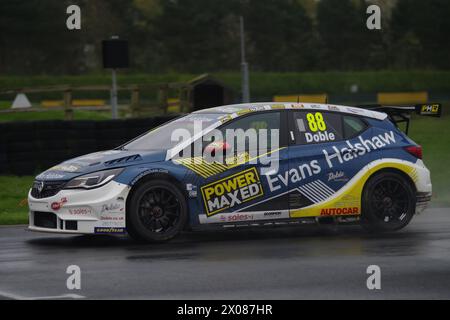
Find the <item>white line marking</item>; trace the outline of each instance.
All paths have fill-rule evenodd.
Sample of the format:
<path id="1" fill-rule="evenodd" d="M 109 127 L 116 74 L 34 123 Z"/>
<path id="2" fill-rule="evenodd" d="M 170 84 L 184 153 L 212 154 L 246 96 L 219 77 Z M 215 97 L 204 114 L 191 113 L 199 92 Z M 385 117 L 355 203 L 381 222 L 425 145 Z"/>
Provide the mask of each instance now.
<path id="1" fill-rule="evenodd" d="M 317 180 L 318 183 L 322 185 L 322 186 L 328 190 L 333 194 L 336 192 L 332 189 L 321 180 Z"/>
<path id="2" fill-rule="evenodd" d="M 307 186 L 313 190 L 319 195 L 323 198 L 321 199 L 324 200 L 328 198 L 328 194 L 319 186 L 318 186 L 312 182 L 307 185 Z"/>
<path id="3" fill-rule="evenodd" d="M 320 202 L 320 200 L 319 199 L 315 199 L 306 189 L 304 191 L 301 187 L 296 189 L 301 193 L 301 194 L 307 198 L 314 204 Z"/>
<path id="4" fill-rule="evenodd" d="M 49 296 L 31 297 L 27 297 L 15 294 L 2 291 L 0 291 L 0 296 L 3 297 L 10 299 L 19 300 L 46 300 L 67 299 L 80 299 L 85 298 L 87 297 L 83 296 L 75 294 L 66 294 L 55 296 Z"/>
<path id="5" fill-rule="evenodd" d="M 310 184 L 306 184 L 300 187 L 303 191 L 304 190 L 309 193 L 313 197 L 316 199 L 317 199 L 316 202 L 320 202 L 326 199 L 326 197 L 317 192 Z"/>

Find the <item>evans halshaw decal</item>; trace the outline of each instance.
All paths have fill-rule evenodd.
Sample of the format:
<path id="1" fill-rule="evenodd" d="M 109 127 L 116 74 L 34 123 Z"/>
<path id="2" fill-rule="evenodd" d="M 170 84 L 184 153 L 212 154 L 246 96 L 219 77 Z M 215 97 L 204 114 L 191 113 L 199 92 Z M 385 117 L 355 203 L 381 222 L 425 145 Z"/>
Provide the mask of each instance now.
<path id="1" fill-rule="evenodd" d="M 256 168 L 254 167 L 209 184 L 202 187 L 201 190 L 207 216 L 211 216 L 222 211 L 263 196 L 264 194 Z"/>
<path id="2" fill-rule="evenodd" d="M 353 160 L 370 152 L 384 147 L 388 145 L 396 143 L 394 132 L 390 130 L 390 132 L 372 137 L 371 139 L 363 139 L 360 135 L 358 139 L 360 142 L 352 144 L 347 139 L 346 143 L 348 147 L 346 147 L 339 149 L 335 146 L 332 147 L 334 153 L 329 153 L 325 150 L 323 150 L 324 155 L 329 167 L 329 168 L 333 168 L 332 160 L 337 160 L 341 164 Z"/>

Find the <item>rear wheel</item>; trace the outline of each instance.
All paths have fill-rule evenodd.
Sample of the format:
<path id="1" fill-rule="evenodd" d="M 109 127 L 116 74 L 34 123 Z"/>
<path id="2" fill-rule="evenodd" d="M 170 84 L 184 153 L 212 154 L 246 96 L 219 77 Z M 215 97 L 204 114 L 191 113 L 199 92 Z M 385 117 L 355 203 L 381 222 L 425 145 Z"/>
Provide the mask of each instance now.
<path id="1" fill-rule="evenodd" d="M 185 226 L 187 219 L 187 204 L 183 194 L 175 185 L 164 180 L 153 180 L 144 183 L 137 187 L 131 196 L 129 210 L 127 214 L 127 230 L 130 236 L 135 239 L 141 241 L 149 241 L 158 242 L 170 240 L 176 236 Z"/>
<path id="2" fill-rule="evenodd" d="M 393 172 L 382 172 L 369 179 L 364 189 L 362 200 L 362 226 L 370 231 L 382 232 L 399 230 L 407 225 L 411 220 L 415 212 L 415 192 L 411 183 L 400 174 Z"/>

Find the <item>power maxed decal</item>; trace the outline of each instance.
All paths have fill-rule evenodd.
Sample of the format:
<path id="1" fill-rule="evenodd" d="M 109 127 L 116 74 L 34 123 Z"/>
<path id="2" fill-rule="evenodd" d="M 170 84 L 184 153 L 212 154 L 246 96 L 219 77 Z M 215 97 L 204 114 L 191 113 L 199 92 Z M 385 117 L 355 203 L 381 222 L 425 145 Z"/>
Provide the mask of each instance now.
<path id="1" fill-rule="evenodd" d="M 264 193 L 257 170 L 254 167 L 235 174 L 201 187 L 201 192 L 203 199 L 206 213 L 208 217 L 216 214 L 224 210 L 228 209 L 257 198 L 264 196 Z"/>

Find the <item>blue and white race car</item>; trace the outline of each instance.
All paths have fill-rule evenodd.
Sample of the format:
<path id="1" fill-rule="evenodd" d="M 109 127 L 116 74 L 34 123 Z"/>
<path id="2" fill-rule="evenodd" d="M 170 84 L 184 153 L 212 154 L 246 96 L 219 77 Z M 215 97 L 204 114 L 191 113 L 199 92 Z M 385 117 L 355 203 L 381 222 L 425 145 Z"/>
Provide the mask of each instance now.
<path id="1" fill-rule="evenodd" d="M 441 106 L 437 104 L 408 107 L 374 107 L 370 109 L 324 104 L 292 103 L 258 103 L 217 107 L 198 111 L 173 120 L 113 150 L 98 152 L 66 161 L 38 175 L 29 193 L 29 229 L 36 231 L 83 234 L 129 233 L 133 238 L 146 241 L 163 241 L 173 238 L 182 231 L 204 226 L 259 226 L 280 224 L 357 223 L 372 231 L 392 231 L 405 227 L 415 214 L 423 210 L 431 198 L 432 188 L 429 171 L 422 161 L 422 149 L 397 127 L 398 121 L 409 120 L 404 114 L 415 110 L 420 115 L 440 116 Z"/>

